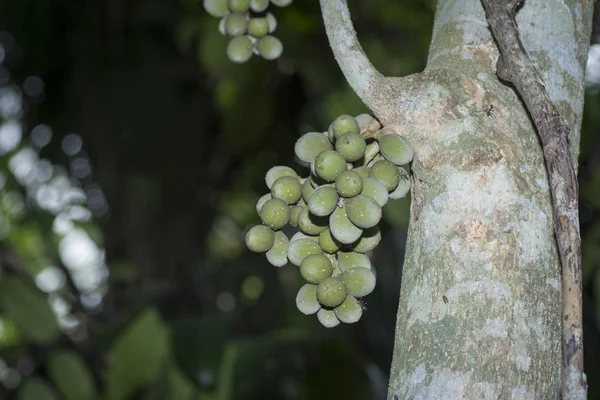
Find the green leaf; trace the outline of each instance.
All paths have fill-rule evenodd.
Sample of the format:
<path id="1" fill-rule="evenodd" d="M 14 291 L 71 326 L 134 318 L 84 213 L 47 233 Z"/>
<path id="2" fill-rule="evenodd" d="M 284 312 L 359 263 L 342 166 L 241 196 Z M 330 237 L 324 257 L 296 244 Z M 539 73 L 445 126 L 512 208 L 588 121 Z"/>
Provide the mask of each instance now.
<path id="1" fill-rule="evenodd" d="M 57 339 L 59 332 L 58 326 L 55 315 L 47 301 L 46 296 L 37 291 L 18 278 L 12 277 L 5 277 L 0 285 L 0 297 L 5 313 L 10 317 L 26 339 L 37 344 L 45 344 L 50 343 Z"/>
<path id="2" fill-rule="evenodd" d="M 14 346 L 18 345 L 21 341 L 21 335 L 13 320 L 0 314 L 0 349 Z"/>
<path id="3" fill-rule="evenodd" d="M 109 353 L 109 364 L 107 374 L 107 388 L 109 400 L 120 400 L 129 398 L 135 391 L 157 379 L 168 360 L 169 355 L 168 336 L 167 330 L 157 311 L 153 309 L 147 309 L 138 316 L 115 341 Z"/>
<path id="4" fill-rule="evenodd" d="M 52 389 L 47 382 L 43 379 L 39 377 L 34 376 L 29 378 L 22 384 L 18 393 L 18 400 L 57 400 L 57 397 Z"/>
<path id="5" fill-rule="evenodd" d="M 66 400 L 91 400 L 96 398 L 96 390 L 92 375 L 83 359 L 76 353 L 72 351 L 60 350 L 53 353 L 48 360 L 48 374 L 62 393 Z"/>
<path id="6" fill-rule="evenodd" d="M 198 396 L 195 385 L 187 379 L 187 378 L 180 370 L 173 366 L 169 371 L 168 378 L 168 400 L 189 400 L 196 399 Z"/>

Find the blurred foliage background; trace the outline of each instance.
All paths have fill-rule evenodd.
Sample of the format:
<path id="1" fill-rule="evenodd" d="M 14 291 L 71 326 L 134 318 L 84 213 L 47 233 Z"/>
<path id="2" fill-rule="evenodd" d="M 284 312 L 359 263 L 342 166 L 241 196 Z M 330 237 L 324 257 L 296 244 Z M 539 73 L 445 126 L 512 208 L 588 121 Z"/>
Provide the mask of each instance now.
<path id="1" fill-rule="evenodd" d="M 264 173 L 273 165 L 293 165 L 293 142 L 306 131 L 324 131 L 338 114 L 369 112 L 345 83 L 327 44 L 317 1 L 297 1 L 288 8 L 274 10 L 285 54 L 274 63 L 254 57 L 244 65 L 231 64 L 224 53 L 228 40 L 217 32 L 218 21 L 205 13 L 199 0 L 113 0 L 93 1 L 49 0 L 0 0 L 0 399 L 40 400 L 211 399 L 382 399 L 386 396 L 408 215 L 408 199 L 386 205 L 383 240 L 373 257 L 379 283 L 374 293 L 366 298 L 368 310 L 359 323 L 328 330 L 296 310 L 294 296 L 303 282 L 294 267 L 273 268 L 262 255 L 248 253 L 243 242 L 246 229 L 258 222 L 254 203 L 265 192 Z M 592 398 L 600 398 L 600 92 L 600 48 L 598 44 L 591 49 L 580 164 L 582 233 L 584 244 L 586 369 Z M 425 65 L 435 6 L 435 0 L 391 1 L 352 2 L 351 8 L 361 42 L 374 64 L 386 75 L 405 75 L 420 71 Z M 594 43 L 600 43 L 600 19 L 596 16 Z"/>

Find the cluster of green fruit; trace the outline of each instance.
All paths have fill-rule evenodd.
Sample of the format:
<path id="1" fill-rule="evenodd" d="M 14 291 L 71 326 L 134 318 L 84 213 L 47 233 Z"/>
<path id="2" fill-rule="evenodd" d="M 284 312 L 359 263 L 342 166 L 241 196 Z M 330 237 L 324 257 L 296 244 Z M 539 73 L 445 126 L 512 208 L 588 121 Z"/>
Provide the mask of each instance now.
<path id="1" fill-rule="evenodd" d="M 266 12 L 270 2 L 279 7 L 285 7 L 292 3 L 292 0 L 204 0 L 204 8 L 211 15 L 221 19 L 219 25 L 219 32 L 226 36 L 232 37 L 227 48 L 227 56 L 232 62 L 243 63 L 249 60 L 253 54 L 258 54 L 268 60 L 273 60 L 279 57 L 284 49 L 280 40 L 271 35 L 277 27 L 277 22 L 273 14 Z"/>
<path id="2" fill-rule="evenodd" d="M 300 164 L 310 167 L 310 174 L 305 178 L 300 178 L 292 168 L 277 165 L 267 172 L 265 179 L 270 192 L 259 199 L 256 208 L 263 224 L 252 227 L 246 234 L 246 244 L 251 251 L 265 252 L 269 263 L 279 267 L 290 262 L 300 268 L 301 275 L 307 282 L 299 291 L 296 300 L 297 308 L 306 315 L 317 313 L 318 320 L 326 327 L 333 327 L 341 323 L 355 323 L 362 317 L 363 307 L 360 298 L 371 293 L 375 286 L 375 278 L 368 255 L 380 242 L 381 235 L 378 224 L 382 216 L 382 208 L 389 199 L 403 198 L 410 190 L 410 176 L 404 166 L 412 160 L 414 150 L 406 139 L 394 133 L 386 133 L 378 122 L 366 113 L 356 117 L 341 115 L 330 125 L 328 132 L 310 132 L 299 138 L 295 145 L 295 154 Z M 281 230 L 288 224 L 300 230 L 289 239 Z"/>

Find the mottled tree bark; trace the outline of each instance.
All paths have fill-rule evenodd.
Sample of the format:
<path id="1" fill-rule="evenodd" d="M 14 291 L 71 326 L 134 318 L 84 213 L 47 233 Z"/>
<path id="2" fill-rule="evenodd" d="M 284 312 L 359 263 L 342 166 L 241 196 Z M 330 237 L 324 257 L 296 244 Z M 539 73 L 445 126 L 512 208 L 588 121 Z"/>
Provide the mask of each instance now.
<path id="1" fill-rule="evenodd" d="M 551 199 L 542 149 L 534 127 L 516 91 L 499 81 L 495 73 L 498 53 L 479 0 L 439 0 L 428 62 L 425 72 L 402 78 L 383 78 L 368 62 L 356 40 L 344 0 L 321 0 L 324 19 L 334 53 L 352 87 L 385 125 L 410 139 L 415 149 L 411 214 L 388 395 L 389 399 L 504 399 L 560 399 L 561 363 L 561 272 L 554 234 Z M 584 67 L 589 41 L 593 2 L 570 0 L 527 0 L 517 16 L 521 39 L 545 83 L 547 91 L 570 127 L 569 146 L 573 160 L 577 160 L 583 99 Z M 343 66 L 358 58 L 363 61 L 359 67 Z"/>

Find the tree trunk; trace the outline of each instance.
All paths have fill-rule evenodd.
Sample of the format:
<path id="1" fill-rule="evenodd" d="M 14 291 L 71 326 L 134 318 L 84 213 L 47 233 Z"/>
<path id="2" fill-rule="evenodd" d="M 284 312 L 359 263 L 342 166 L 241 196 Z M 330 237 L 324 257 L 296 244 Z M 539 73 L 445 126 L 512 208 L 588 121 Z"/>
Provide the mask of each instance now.
<path id="1" fill-rule="evenodd" d="M 434 399 L 485 398 L 560 399 L 561 346 L 561 271 L 553 230 L 551 201 L 542 151 L 532 123 L 516 93 L 497 79 L 495 69 L 498 52 L 488 28 L 482 6 L 478 0 L 440 0 L 437 9 L 428 66 L 423 73 L 398 80 L 390 85 L 398 101 L 376 111 L 383 122 L 409 138 L 414 146 L 412 206 L 388 397 L 392 399 Z M 573 159 L 577 161 L 584 86 L 584 69 L 589 41 L 593 2 L 568 0 L 527 0 L 516 17 L 524 45 L 540 72 L 552 99 L 571 128 L 570 149 Z"/>

